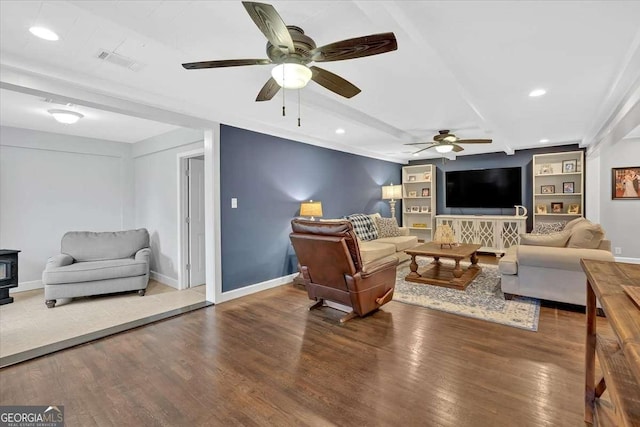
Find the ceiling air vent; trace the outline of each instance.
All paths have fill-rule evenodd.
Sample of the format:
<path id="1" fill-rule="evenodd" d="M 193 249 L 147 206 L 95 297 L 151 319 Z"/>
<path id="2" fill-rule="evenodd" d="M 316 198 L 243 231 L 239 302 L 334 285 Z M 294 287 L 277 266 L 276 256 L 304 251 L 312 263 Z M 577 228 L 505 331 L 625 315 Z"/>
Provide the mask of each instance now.
<path id="1" fill-rule="evenodd" d="M 115 65 L 135 71 L 139 71 L 143 66 L 143 65 L 130 58 L 124 56 L 104 49 L 102 49 L 97 53 L 96 58 Z"/>

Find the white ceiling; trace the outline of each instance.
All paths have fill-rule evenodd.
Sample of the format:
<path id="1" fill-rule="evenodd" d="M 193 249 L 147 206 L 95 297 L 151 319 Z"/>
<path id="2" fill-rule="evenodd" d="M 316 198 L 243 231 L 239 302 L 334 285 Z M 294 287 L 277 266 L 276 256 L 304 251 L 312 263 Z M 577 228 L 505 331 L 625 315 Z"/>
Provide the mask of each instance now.
<path id="1" fill-rule="evenodd" d="M 59 104 L 53 100 L 4 89 L 0 89 L 0 121 L 2 125 L 77 136 L 130 143 L 134 143 L 150 137 L 162 134 L 177 128 L 176 126 L 105 111 L 84 106 Z M 75 124 L 68 125 L 57 122 L 47 111 L 53 109 L 58 109 L 74 111 L 82 114 L 84 117 Z"/>
<path id="2" fill-rule="evenodd" d="M 542 137 L 550 140 L 549 144 L 590 143 L 622 101 L 638 90 L 640 48 L 640 2 L 620 1 L 491 2 L 487 1 L 397 1 L 282 1 L 272 2 L 286 24 L 300 26 L 318 45 L 369 34 L 393 31 L 398 41 L 398 51 L 381 55 L 320 65 L 357 85 L 363 92 L 350 100 L 342 98 L 312 82 L 301 91 L 302 127 L 296 127 L 297 93 L 287 90 L 287 116 L 282 118 L 281 93 L 269 102 L 255 103 L 255 97 L 270 75 L 270 65 L 186 71 L 180 63 L 216 59 L 265 58 L 265 39 L 238 1 L 1 1 L 0 6 L 0 64 L 73 82 L 97 91 L 194 116 L 303 141 L 401 162 L 415 158 L 403 143 L 430 139 L 437 129 L 452 129 L 461 138 L 493 138 L 494 144 L 468 146 L 461 155 L 539 147 Z M 135 60 L 143 66 L 136 72 L 95 59 L 98 49 L 108 49 Z M 44 25 L 61 35 L 57 43 L 34 38 L 27 30 L 32 25 Z M 21 122 L 3 91 L 1 121 Z M 542 86 L 549 92 L 541 98 L 528 98 L 529 91 Z M 26 119 L 34 128 L 51 119 L 43 115 Z M 335 135 L 337 127 L 346 128 L 346 135 Z M 430 149 L 421 158 L 438 156 Z M 153 135 L 157 129 L 150 125 L 148 132 Z"/>

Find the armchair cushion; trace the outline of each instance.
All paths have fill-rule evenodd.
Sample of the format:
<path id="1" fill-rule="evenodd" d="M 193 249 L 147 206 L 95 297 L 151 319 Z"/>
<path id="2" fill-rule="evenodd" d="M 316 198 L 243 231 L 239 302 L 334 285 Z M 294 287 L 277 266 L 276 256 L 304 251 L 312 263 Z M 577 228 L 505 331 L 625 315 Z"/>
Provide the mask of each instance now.
<path id="1" fill-rule="evenodd" d="M 135 230 L 131 230 L 112 232 L 99 232 L 77 231 L 68 232 L 62 237 L 61 246 L 61 253 L 71 255 L 77 262 L 119 259 L 133 257 L 137 251 L 143 248 L 149 247 L 149 235 L 147 229 L 139 229 Z"/>
<path id="2" fill-rule="evenodd" d="M 69 265 L 45 270 L 43 274 L 43 283 L 47 285 L 64 284 L 122 278 L 136 276 L 143 276 L 147 274 L 148 264 L 144 261 L 137 261 L 130 258 L 124 259 L 76 263 Z"/>
<path id="3" fill-rule="evenodd" d="M 74 261 L 73 257 L 67 254 L 58 254 L 48 259 L 45 269 L 47 270 L 64 266 L 72 264 Z"/>
<path id="4" fill-rule="evenodd" d="M 571 230 L 564 230 L 560 232 L 556 232 L 548 234 L 521 234 L 520 239 L 520 244 L 523 245 L 536 246 L 559 247 L 565 247 L 568 241 L 571 236 Z"/>
<path id="5" fill-rule="evenodd" d="M 571 236 L 567 244 L 567 247 L 572 248 L 576 248 L 595 249 L 599 247 L 601 242 L 604 238 L 604 232 L 602 228 L 599 224 L 594 224 L 588 221 L 577 223 L 571 230 Z"/>

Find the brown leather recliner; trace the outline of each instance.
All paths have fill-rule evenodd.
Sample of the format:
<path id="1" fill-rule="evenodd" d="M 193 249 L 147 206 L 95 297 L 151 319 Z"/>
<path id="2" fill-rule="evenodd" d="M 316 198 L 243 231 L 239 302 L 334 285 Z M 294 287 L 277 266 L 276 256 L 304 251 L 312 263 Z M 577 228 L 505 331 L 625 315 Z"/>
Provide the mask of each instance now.
<path id="1" fill-rule="evenodd" d="M 299 262 L 301 274 L 310 299 L 318 301 L 309 310 L 323 306 L 324 299 L 352 307 L 353 311 L 345 316 L 339 321 L 344 322 L 356 316 L 363 316 L 392 300 L 395 283 L 398 259 L 394 257 L 385 258 L 369 265 L 364 270 L 357 239 L 350 221 L 319 222 L 295 218 L 292 222 L 292 232 L 290 238 Z"/>

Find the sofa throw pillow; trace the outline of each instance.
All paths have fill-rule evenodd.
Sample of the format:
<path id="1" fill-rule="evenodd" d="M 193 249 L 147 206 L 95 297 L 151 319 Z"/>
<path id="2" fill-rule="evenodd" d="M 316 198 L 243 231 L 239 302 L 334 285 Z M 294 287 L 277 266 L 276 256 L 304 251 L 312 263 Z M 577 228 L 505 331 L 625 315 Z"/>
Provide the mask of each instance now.
<path id="1" fill-rule="evenodd" d="M 547 234 L 554 233 L 562 231 L 565 227 L 567 221 L 562 221 L 558 222 L 537 222 L 534 228 L 531 233 L 534 234 Z"/>
<path id="2" fill-rule="evenodd" d="M 376 217 L 376 223 L 378 231 L 378 238 L 392 237 L 396 237 L 401 235 L 400 230 L 398 226 L 396 218 L 388 218 Z"/>
<path id="3" fill-rule="evenodd" d="M 565 224 L 564 230 L 571 230 L 576 226 L 581 223 L 586 221 L 587 222 L 591 222 L 586 219 L 587 218 L 581 217 L 569 221 L 566 225 Z"/>
<path id="4" fill-rule="evenodd" d="M 378 237 L 377 229 L 373 223 L 373 221 L 368 215 L 362 214 L 353 214 L 346 217 L 352 223 L 356 236 L 363 241 L 368 241 L 377 239 Z"/>
<path id="5" fill-rule="evenodd" d="M 599 224 L 594 224 L 589 221 L 579 223 L 572 228 L 570 238 L 566 247 L 574 248 L 597 249 L 604 238 L 604 232 Z"/>
<path id="6" fill-rule="evenodd" d="M 546 234 L 520 234 L 520 244 L 523 245 L 538 246 L 561 247 L 565 247 L 571 235 L 569 230 Z"/>

